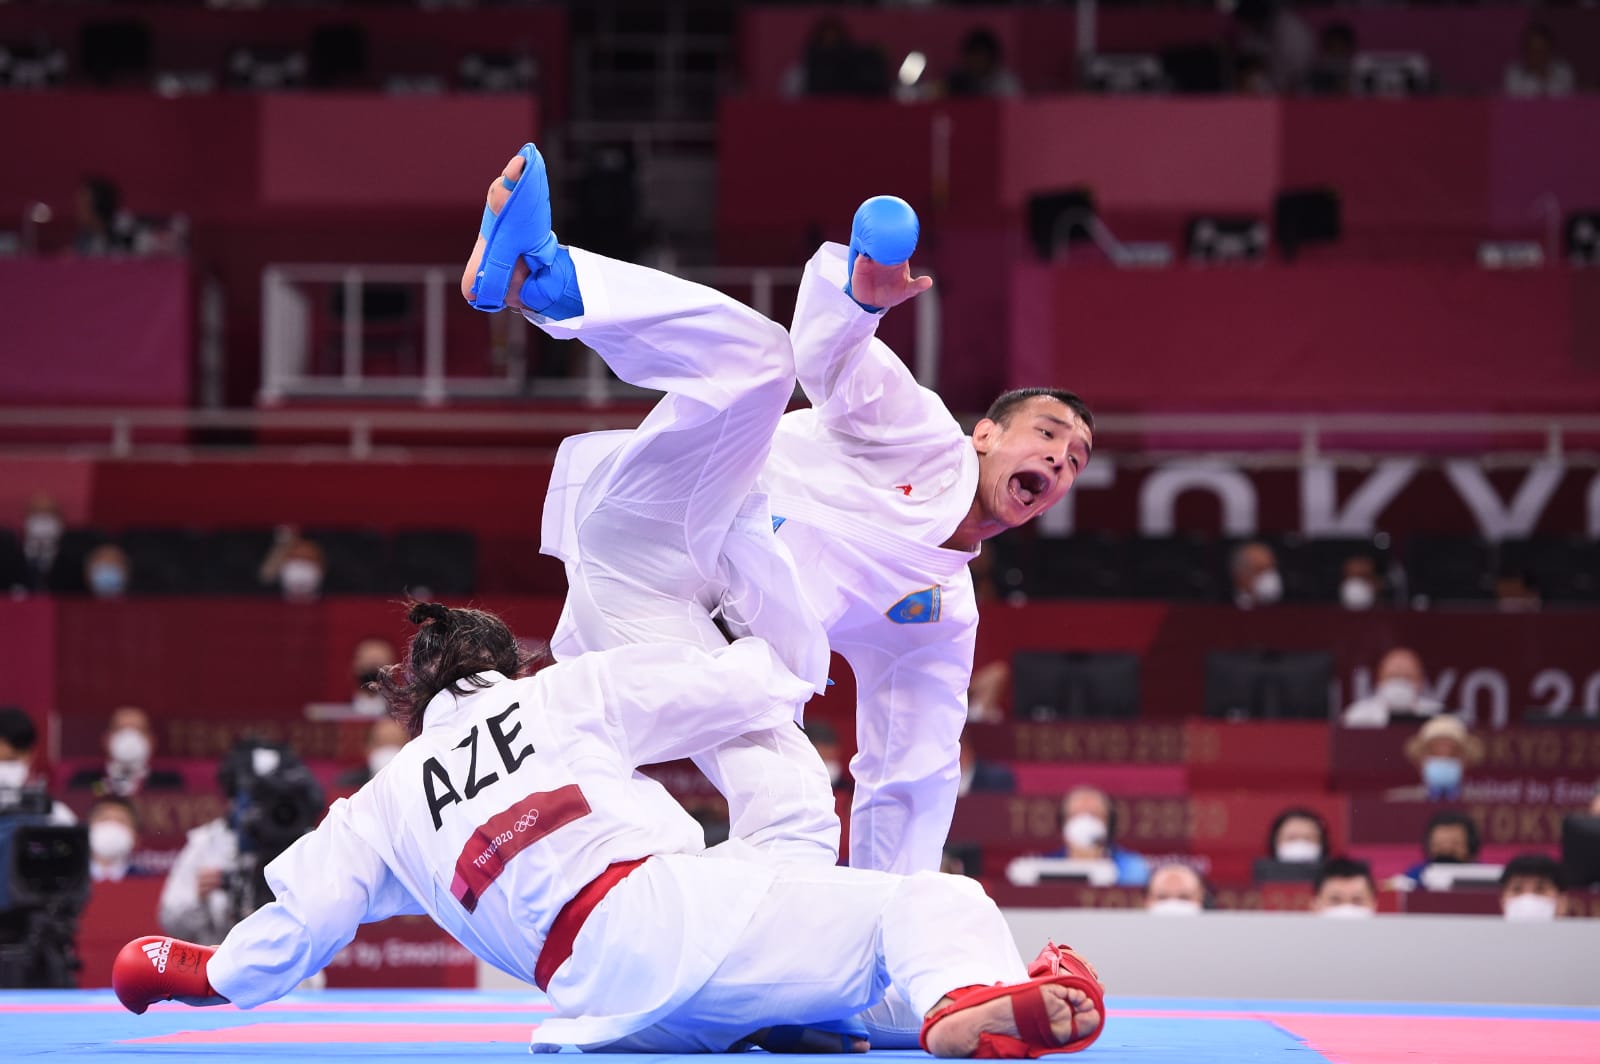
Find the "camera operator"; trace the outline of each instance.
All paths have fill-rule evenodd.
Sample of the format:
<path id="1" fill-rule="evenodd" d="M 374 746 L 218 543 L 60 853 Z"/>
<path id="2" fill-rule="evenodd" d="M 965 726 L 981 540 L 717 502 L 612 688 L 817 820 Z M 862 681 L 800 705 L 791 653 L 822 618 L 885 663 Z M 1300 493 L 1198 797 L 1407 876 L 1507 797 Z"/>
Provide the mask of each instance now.
<path id="1" fill-rule="evenodd" d="M 296 839 L 313 828 L 326 810 L 322 788 L 297 755 L 281 744 L 245 739 L 236 744 L 219 767 L 218 783 L 230 802 L 227 814 L 192 829 L 164 885 L 159 906 L 159 921 L 167 934 L 199 942 L 218 943 L 237 922 L 271 900 L 262 869 Z"/>
<path id="2" fill-rule="evenodd" d="M 69 988 L 75 986 L 78 963 L 75 947 L 77 920 L 90 889 L 88 835 L 65 806 L 51 800 L 42 783 L 30 781 L 31 761 L 38 734 L 30 718 L 18 708 L 0 706 L 0 988 Z"/>

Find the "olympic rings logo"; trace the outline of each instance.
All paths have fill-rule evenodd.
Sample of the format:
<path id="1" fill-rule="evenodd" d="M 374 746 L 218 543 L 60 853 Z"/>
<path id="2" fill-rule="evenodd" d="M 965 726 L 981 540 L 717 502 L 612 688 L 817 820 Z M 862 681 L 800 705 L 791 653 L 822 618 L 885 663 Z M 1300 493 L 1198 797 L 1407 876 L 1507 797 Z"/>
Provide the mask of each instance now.
<path id="1" fill-rule="evenodd" d="M 533 828 L 538 823 L 539 817 L 539 811 L 535 810 L 521 816 L 514 826 L 514 830 L 518 833 L 522 833 Z"/>

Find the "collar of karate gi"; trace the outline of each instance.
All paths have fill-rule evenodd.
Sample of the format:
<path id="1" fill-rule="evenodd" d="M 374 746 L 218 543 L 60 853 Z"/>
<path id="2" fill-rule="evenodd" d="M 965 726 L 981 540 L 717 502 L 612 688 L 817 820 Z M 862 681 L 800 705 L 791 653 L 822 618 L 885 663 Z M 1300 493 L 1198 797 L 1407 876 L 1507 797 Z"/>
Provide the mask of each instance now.
<path id="1" fill-rule="evenodd" d="M 423 716 L 424 730 L 454 715 L 461 698 L 471 696 L 458 696 L 448 689 L 438 692 L 428 703 Z M 508 680 L 505 675 L 495 670 L 485 670 L 474 675 L 492 685 Z M 477 693 L 482 688 L 470 688 L 471 693 Z"/>

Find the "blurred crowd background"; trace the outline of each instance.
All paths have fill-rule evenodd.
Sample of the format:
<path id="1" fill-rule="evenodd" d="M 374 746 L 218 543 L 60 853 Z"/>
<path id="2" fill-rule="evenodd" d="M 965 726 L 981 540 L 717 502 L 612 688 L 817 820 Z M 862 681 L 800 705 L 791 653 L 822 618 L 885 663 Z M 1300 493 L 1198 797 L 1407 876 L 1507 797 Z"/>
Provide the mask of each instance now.
<path id="1" fill-rule="evenodd" d="M 727 0 L 112 3 L 0 1 L 0 815 L 0 985 L 104 985 L 114 949 L 152 926 L 210 942 L 263 899 L 260 868 L 405 742 L 371 683 L 402 641 L 407 597 L 490 607 L 533 644 L 553 626 L 563 589 L 560 565 L 537 554 L 540 507 L 556 443 L 569 432 L 637 424 L 651 398 L 614 380 L 590 351 L 464 307 L 455 292 L 489 180 L 523 141 L 537 140 L 551 167 L 557 231 L 566 242 L 685 274 L 787 321 L 802 264 L 820 240 L 843 240 L 860 199 L 891 192 L 917 207 L 932 293 L 889 315 L 879 333 L 969 425 L 1002 388 L 1043 383 L 1077 390 L 1096 411 L 1096 454 L 1066 501 L 1040 521 L 990 542 L 973 567 L 984 609 L 947 869 L 979 878 L 1003 906 L 1142 907 L 1159 916 L 1232 909 L 1312 910 L 1331 917 L 1444 911 L 1532 921 L 1600 917 L 1600 7 L 1585 3 L 1274 2 L 738 3 Z M 333 985 L 473 985 L 472 959 L 422 920 L 366 928 L 322 977 Z M 848 810 L 853 684 L 843 663 L 806 718 Z M 691 766 L 652 769 L 719 839 L 726 806 Z"/>

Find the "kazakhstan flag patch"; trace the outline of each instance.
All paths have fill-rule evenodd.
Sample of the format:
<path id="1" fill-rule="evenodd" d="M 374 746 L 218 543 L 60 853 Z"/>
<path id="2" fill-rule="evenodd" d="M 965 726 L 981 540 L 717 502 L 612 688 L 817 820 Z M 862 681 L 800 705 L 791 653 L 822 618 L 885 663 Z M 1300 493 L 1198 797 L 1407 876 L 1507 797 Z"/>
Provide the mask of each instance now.
<path id="1" fill-rule="evenodd" d="M 898 624 L 917 624 L 937 622 L 940 618 L 941 604 L 941 591 L 938 585 L 907 595 L 887 610 L 886 615 L 891 622 Z"/>

